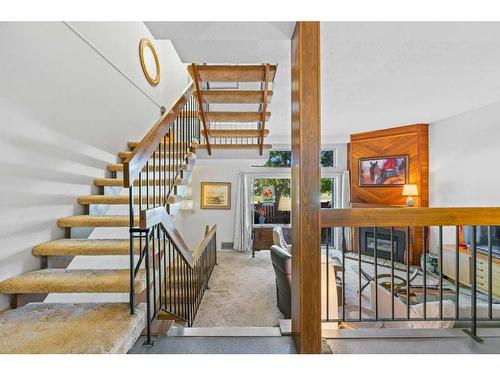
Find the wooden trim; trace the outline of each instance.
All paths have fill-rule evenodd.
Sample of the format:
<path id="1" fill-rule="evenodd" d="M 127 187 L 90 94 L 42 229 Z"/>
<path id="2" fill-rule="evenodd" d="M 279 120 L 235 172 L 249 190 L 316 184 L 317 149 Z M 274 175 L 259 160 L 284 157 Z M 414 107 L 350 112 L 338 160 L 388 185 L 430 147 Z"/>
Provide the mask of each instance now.
<path id="1" fill-rule="evenodd" d="M 200 84 L 199 86 L 200 79 L 197 65 L 193 63 L 191 65 L 194 82 L 196 90 L 196 95 L 199 105 L 199 111 L 201 115 L 201 119 L 203 126 L 203 134 L 204 134 L 207 146 L 208 154 L 211 155 L 211 149 L 209 137 L 210 137 L 209 126 L 208 122 L 203 106 L 203 101 L 201 93 Z"/>
<path id="2" fill-rule="evenodd" d="M 368 140 L 373 138 L 388 137 L 392 137 L 402 135 L 407 135 L 413 133 L 418 133 L 419 129 L 418 128 L 423 125 L 427 127 L 427 124 L 413 124 L 411 125 L 405 125 L 391 128 L 383 129 L 376 130 L 353 134 L 350 135 L 351 142 L 356 142 L 364 140 Z"/>
<path id="3" fill-rule="evenodd" d="M 320 167 L 321 131 L 321 101 L 320 78 L 321 61 L 320 56 L 320 22 L 297 22 L 291 44 L 291 81 L 292 99 L 291 110 L 292 150 L 292 221 L 293 225 L 292 238 L 293 255 L 292 260 L 292 332 L 298 353 L 321 353 L 321 297 L 320 210 Z"/>
<path id="4" fill-rule="evenodd" d="M 426 226 L 445 226 L 468 225 L 500 225 L 500 207 L 471 207 L 449 208 L 429 208 L 425 207 L 415 208 L 406 207 L 404 208 L 360 208 L 338 209 L 321 209 L 321 227 L 389 227 Z"/>
<path id="5" fill-rule="evenodd" d="M 199 257 L 202 255 L 203 251 L 210 240 L 215 234 L 217 228 L 215 224 L 211 229 L 198 244 L 193 251 L 189 250 L 188 246 L 176 228 L 172 220 L 163 206 L 141 211 L 140 216 L 140 222 L 139 224 L 141 229 L 148 229 L 159 224 L 165 229 L 183 257 L 192 269 L 194 267 Z"/>
<path id="6" fill-rule="evenodd" d="M 181 112 L 193 92 L 193 84 L 190 83 L 181 96 L 169 111 L 164 114 L 149 131 L 146 135 L 133 150 L 126 160 L 123 163 L 123 187 L 127 188 L 130 187 L 133 181 L 138 178 L 139 174 L 151 157 L 175 120 Z"/>
<path id="7" fill-rule="evenodd" d="M 259 151 L 260 155 L 263 155 L 263 147 L 265 127 L 266 122 L 266 118 L 268 99 L 268 90 L 269 64 L 265 64 L 264 81 L 264 86 L 262 110 L 262 114 L 260 134 Z"/>
<path id="8" fill-rule="evenodd" d="M 193 252 L 193 257 L 196 261 L 202 254 L 207 245 L 212 238 L 216 233 L 217 227 L 216 225 L 212 225 L 214 226 L 207 232 L 205 229 L 205 236 L 196 247 Z"/>

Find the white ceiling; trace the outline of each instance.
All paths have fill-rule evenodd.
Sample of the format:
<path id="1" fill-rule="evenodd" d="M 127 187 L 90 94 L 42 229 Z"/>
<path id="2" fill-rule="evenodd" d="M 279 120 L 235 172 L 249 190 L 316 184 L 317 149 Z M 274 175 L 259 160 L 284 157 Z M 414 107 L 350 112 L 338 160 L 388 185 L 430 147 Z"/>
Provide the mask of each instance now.
<path id="1" fill-rule="evenodd" d="M 324 142 L 345 142 L 352 133 L 413 123 L 430 123 L 481 107 L 500 100 L 500 23 L 443 23 L 322 22 L 322 135 Z M 146 24 L 157 39 L 171 39 L 183 62 L 230 63 L 278 63 L 278 68 L 274 88 L 275 95 L 271 103 L 270 140 L 274 142 L 288 142 L 290 137 L 290 39 L 294 26 L 294 22 L 147 22 Z"/>

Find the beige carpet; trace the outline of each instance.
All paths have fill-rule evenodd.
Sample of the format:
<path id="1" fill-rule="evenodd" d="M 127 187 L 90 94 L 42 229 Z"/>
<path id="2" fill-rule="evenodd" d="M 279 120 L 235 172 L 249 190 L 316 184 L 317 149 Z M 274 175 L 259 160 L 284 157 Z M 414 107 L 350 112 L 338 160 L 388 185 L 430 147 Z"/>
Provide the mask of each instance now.
<path id="1" fill-rule="evenodd" d="M 210 289 L 206 291 L 195 320 L 193 326 L 198 327 L 268 327 L 277 325 L 279 320 L 284 318 L 276 306 L 276 292 L 274 271 L 271 262 L 269 251 L 260 251 L 255 253 L 255 258 L 252 258 L 251 253 L 231 251 L 218 251 L 218 264 L 215 268 L 209 283 Z"/>

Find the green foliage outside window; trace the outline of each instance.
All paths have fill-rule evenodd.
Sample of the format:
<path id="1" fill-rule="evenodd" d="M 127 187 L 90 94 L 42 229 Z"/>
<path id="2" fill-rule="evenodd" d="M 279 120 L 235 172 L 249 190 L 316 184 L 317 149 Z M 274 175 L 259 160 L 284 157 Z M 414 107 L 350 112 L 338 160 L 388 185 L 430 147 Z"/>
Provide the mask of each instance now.
<path id="1" fill-rule="evenodd" d="M 270 150 L 269 158 L 263 166 L 268 167 L 291 167 L 291 151 L 286 151 Z M 334 156 L 334 150 L 322 150 L 320 157 L 320 163 L 321 167 L 332 167 L 335 165 Z"/>
<path id="2" fill-rule="evenodd" d="M 262 197 L 262 188 L 265 186 L 274 186 L 276 201 L 276 203 L 279 203 L 279 197 L 284 196 L 291 197 L 291 190 L 290 179 L 286 178 L 280 178 L 272 179 L 260 178 L 258 179 L 254 179 L 254 185 L 253 197 Z M 330 195 L 332 192 L 332 179 L 322 178 L 321 183 L 320 189 L 322 195 Z"/>

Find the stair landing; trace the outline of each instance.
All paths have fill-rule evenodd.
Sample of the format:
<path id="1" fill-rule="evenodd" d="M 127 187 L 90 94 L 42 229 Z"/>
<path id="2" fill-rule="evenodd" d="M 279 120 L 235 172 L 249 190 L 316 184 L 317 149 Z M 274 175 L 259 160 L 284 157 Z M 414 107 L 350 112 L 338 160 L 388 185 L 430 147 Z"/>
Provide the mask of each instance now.
<path id="1" fill-rule="evenodd" d="M 32 303 L 17 309 L 4 311 L 0 315 L 0 354 L 54 354 L 58 353 L 75 354 L 100 354 L 127 353 L 133 346 L 145 326 L 145 304 L 138 305 L 134 316 L 130 315 L 128 303 L 94 303 L 72 304 Z"/>

